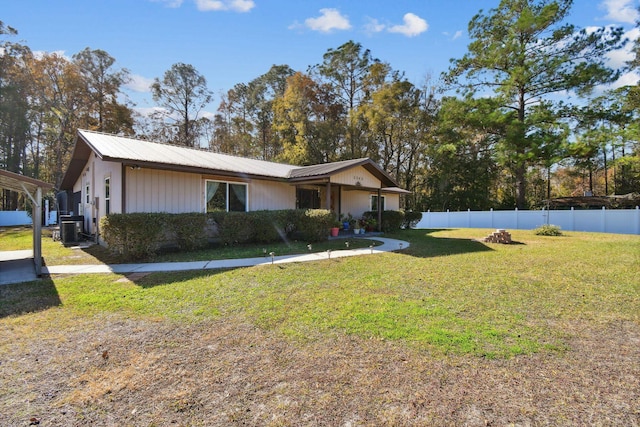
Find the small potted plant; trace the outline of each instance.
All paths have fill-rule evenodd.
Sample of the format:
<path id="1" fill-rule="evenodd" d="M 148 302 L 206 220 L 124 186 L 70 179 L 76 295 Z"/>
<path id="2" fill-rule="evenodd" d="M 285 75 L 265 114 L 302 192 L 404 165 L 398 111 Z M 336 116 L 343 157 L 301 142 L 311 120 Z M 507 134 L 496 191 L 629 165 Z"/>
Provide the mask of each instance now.
<path id="1" fill-rule="evenodd" d="M 360 222 L 362 221 L 355 219 L 353 219 L 353 223 L 352 227 L 355 235 L 361 234 L 361 227 Z"/>
<path id="2" fill-rule="evenodd" d="M 346 215 L 341 214 L 340 223 L 341 221 L 341 228 L 346 231 L 351 229 L 351 221 L 352 217 L 351 214 Z"/>
<path id="3" fill-rule="evenodd" d="M 368 218 L 366 221 L 366 223 L 365 230 L 369 232 L 371 231 L 375 231 L 377 224 L 377 220 L 373 218 Z"/>
<path id="4" fill-rule="evenodd" d="M 354 230 L 354 234 L 359 234 L 355 231 L 357 227 L 358 229 L 358 220 L 354 218 L 353 217 L 351 214 L 348 214 L 348 217 L 347 217 L 350 229 Z"/>
<path id="5" fill-rule="evenodd" d="M 334 221 L 331 228 L 330 229 L 330 234 L 333 238 L 334 237 L 338 236 L 341 225 L 341 222 L 336 220 L 337 221 Z"/>

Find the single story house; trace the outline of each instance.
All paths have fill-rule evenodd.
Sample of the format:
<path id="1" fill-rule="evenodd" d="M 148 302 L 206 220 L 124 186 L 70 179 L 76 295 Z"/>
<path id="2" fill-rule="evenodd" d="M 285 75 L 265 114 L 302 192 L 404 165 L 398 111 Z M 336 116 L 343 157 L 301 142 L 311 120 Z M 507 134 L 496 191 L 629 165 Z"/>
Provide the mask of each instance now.
<path id="1" fill-rule="evenodd" d="M 64 191 L 67 206 L 61 206 L 60 210 L 70 214 L 84 216 L 84 228 L 86 233 L 98 235 L 99 217 L 114 213 L 166 212 L 173 213 L 207 212 L 216 210 L 243 211 L 313 208 L 329 209 L 339 214 L 350 214 L 357 218 L 365 211 L 398 210 L 400 206 L 400 195 L 408 192 L 398 187 L 396 182 L 379 165 L 367 158 L 357 159 L 303 167 L 245 158 L 185 147 L 158 143 L 84 130 L 79 130 L 69 166 L 63 178 L 60 190 Z"/>

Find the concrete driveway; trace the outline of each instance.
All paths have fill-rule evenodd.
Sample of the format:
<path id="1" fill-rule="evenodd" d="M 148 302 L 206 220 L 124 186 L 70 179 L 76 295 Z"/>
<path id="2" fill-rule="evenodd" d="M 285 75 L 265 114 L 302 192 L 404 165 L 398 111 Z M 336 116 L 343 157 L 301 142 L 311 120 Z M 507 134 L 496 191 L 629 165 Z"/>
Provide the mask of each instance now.
<path id="1" fill-rule="evenodd" d="M 19 251 L 0 251 L 0 285 L 24 282 L 36 280 L 38 279 L 35 272 L 35 268 L 32 250 L 21 250 Z"/>

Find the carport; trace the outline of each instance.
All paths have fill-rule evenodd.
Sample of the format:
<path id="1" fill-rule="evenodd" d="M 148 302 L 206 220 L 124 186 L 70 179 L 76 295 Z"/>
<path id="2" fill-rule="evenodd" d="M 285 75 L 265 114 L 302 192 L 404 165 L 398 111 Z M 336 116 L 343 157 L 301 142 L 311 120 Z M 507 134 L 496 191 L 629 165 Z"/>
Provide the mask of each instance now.
<path id="1" fill-rule="evenodd" d="M 45 182 L 0 169 L 0 188 L 23 193 L 30 199 L 33 205 L 32 211 L 33 247 L 33 264 L 36 276 L 40 278 L 42 271 L 42 244 L 41 240 L 42 222 L 42 203 L 43 191 L 52 190 L 54 186 Z M 16 268 L 25 263 L 14 263 Z M 3 264 L 11 261 L 6 259 Z"/>

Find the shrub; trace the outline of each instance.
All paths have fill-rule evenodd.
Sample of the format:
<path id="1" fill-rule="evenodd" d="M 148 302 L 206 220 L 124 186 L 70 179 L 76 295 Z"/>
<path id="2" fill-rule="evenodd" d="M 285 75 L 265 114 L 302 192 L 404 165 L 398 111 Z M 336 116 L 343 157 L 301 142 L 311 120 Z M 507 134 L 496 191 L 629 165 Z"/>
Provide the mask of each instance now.
<path id="1" fill-rule="evenodd" d="M 254 217 L 244 212 L 228 212 L 220 225 L 219 235 L 222 242 L 226 244 L 238 244 L 247 243 L 253 241 L 255 233 Z"/>
<path id="2" fill-rule="evenodd" d="M 138 259 L 155 254 L 159 247 L 166 220 L 164 214 L 142 213 L 133 213 L 131 214 L 113 214 L 102 217 L 100 221 L 100 227 L 102 231 L 102 237 L 112 252 L 127 258 Z"/>
<path id="3" fill-rule="evenodd" d="M 207 227 L 207 215 L 200 213 L 186 213 L 168 217 L 167 222 L 171 225 L 170 227 L 175 236 L 175 242 L 179 250 L 183 250 L 188 251 L 203 248 L 208 244 L 208 239 L 205 231 Z"/>
<path id="4" fill-rule="evenodd" d="M 404 212 L 399 211 L 386 210 L 382 212 L 382 221 L 380 225 L 380 230 L 384 232 L 390 232 L 398 230 L 403 226 L 404 220 Z M 377 220 L 379 214 L 375 211 L 368 211 L 363 214 L 363 219 L 365 222 L 369 222 L 372 220 Z"/>
<path id="5" fill-rule="evenodd" d="M 253 217 L 254 231 L 254 241 L 256 242 L 265 243 L 279 241 L 284 241 L 291 232 L 293 228 L 290 218 L 291 216 L 287 210 L 279 210 L 275 211 L 259 211 L 249 212 L 248 214 Z"/>
<path id="6" fill-rule="evenodd" d="M 329 229 L 335 221 L 334 215 L 331 211 L 323 209 L 309 209 L 307 210 L 296 210 L 293 214 L 295 221 L 295 230 L 300 239 L 312 242 L 316 242 L 326 240 L 328 239 Z"/>
<path id="7" fill-rule="evenodd" d="M 409 210 L 404 212 L 404 215 L 403 228 L 415 228 L 422 218 L 422 212 Z"/>
<path id="8" fill-rule="evenodd" d="M 562 232 L 560 231 L 560 227 L 555 225 L 546 224 L 534 229 L 534 234 L 538 235 L 547 236 L 558 236 L 562 235 Z"/>

